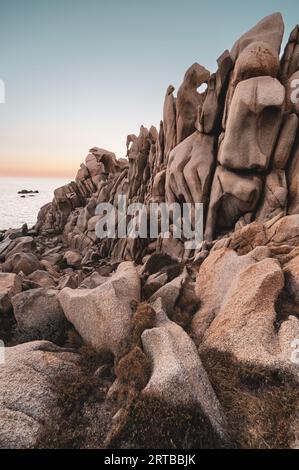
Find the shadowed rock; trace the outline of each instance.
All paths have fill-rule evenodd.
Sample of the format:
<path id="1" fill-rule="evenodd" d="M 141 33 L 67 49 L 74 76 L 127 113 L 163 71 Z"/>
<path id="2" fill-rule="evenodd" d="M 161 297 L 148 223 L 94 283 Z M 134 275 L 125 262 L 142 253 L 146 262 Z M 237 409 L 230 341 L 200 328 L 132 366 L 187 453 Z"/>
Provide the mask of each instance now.
<path id="1" fill-rule="evenodd" d="M 204 135 L 197 131 L 190 136 L 178 145 L 171 151 L 166 172 L 166 191 L 167 201 L 170 203 L 178 201 L 193 203 L 200 202 L 207 203 L 210 188 L 212 173 L 215 165 L 214 152 L 215 139 L 211 136 Z"/>
<path id="2" fill-rule="evenodd" d="M 0 273 L 0 313 L 9 311 L 11 307 L 11 301 L 14 295 L 18 294 L 22 289 L 22 284 L 20 278 L 16 274 L 6 273 Z"/>

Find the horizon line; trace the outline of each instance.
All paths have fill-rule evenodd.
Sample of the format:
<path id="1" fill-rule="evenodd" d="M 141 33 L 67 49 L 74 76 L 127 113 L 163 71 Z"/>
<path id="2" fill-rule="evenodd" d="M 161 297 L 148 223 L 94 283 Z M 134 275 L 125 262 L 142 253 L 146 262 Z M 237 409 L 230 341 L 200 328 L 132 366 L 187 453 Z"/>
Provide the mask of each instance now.
<path id="1" fill-rule="evenodd" d="M 59 179 L 68 178 L 71 180 L 75 180 L 75 177 L 68 174 L 57 174 L 53 173 L 45 174 L 37 174 L 27 173 L 23 174 L 19 173 L 8 172 L 6 173 L 0 173 L 0 178 L 51 178 L 55 178 Z"/>

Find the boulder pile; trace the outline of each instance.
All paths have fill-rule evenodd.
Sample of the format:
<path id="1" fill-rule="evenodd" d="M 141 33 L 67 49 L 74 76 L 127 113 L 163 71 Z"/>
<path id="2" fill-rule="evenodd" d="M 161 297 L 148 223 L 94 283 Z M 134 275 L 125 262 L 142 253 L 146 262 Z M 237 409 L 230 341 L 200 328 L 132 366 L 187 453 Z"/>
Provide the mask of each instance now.
<path id="1" fill-rule="evenodd" d="M 157 447 L 178 448 L 206 447 L 297 448 L 299 444 L 299 364 L 299 106 L 293 93 L 299 76 L 299 26 L 294 28 L 281 55 L 284 24 L 280 12 L 263 19 L 218 58 L 218 70 L 213 74 L 196 62 L 187 71 L 175 97 L 173 85 L 167 87 L 159 129 L 141 126 L 139 135 L 128 135 L 126 158 L 117 159 L 114 153 L 94 146 L 71 183 L 55 190 L 53 201 L 41 208 L 35 227 L 4 231 L 0 240 L 0 337 L 5 343 L 5 360 L 0 363 L 0 414 L 1 418 L 0 447 L 18 448 L 41 447 Z M 119 209 L 119 196 L 126 197 L 128 203 L 142 203 L 148 220 L 152 203 L 202 203 L 204 241 L 196 248 L 186 249 L 184 236 L 176 239 L 174 223 L 170 224 L 167 238 L 159 231 L 156 237 L 97 237 L 97 227 L 105 219 L 96 209 L 101 202 Z M 204 93 L 197 90 L 202 84 L 208 85 Z M 64 437 L 58 429 L 68 430 Z"/>

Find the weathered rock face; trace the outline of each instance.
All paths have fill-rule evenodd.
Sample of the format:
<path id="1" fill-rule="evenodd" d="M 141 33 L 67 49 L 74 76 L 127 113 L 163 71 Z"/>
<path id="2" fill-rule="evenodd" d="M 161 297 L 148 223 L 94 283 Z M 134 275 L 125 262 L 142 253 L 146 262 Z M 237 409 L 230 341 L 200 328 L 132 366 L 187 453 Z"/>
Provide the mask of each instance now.
<path id="1" fill-rule="evenodd" d="M 206 224 L 205 238 L 212 241 L 214 232 L 218 229 L 227 229 L 235 224 L 241 216 L 248 214 L 252 214 L 255 210 L 262 191 L 262 180 L 260 176 L 256 176 L 249 174 L 248 176 L 240 175 L 225 169 L 221 166 L 218 166 L 214 175 L 211 192 L 209 207 Z"/>
<path id="2" fill-rule="evenodd" d="M 201 352 L 216 351 L 226 354 L 231 354 L 238 361 L 271 370 L 292 371 L 293 366 L 290 360 L 291 344 L 296 337 L 299 326 L 299 320 L 295 317 L 285 319 L 279 322 L 275 308 L 276 301 L 284 286 L 286 278 L 288 292 L 293 296 L 296 289 L 297 275 L 295 266 L 296 258 L 286 265 L 283 272 L 277 260 L 269 258 L 270 249 L 266 247 L 259 247 L 246 255 L 239 256 L 232 250 L 226 248 L 217 250 L 210 254 L 200 268 L 197 280 L 197 294 L 203 303 L 193 319 L 193 330 Z M 293 324 L 293 331 L 289 327 L 289 323 Z"/>
<path id="3" fill-rule="evenodd" d="M 125 262 L 120 265 L 114 275 L 107 279 L 105 283 L 94 289 L 74 289 L 66 288 L 61 291 L 58 297 L 66 317 L 74 326 L 85 341 L 90 344 L 99 352 L 112 352 L 117 358 L 121 352 L 130 333 L 130 322 L 132 314 L 131 301 L 140 301 L 140 278 L 134 266 L 131 262 Z"/>
<path id="4" fill-rule="evenodd" d="M 197 108 L 203 104 L 203 95 L 197 91 L 197 88 L 204 83 L 208 81 L 210 74 L 206 69 L 195 62 L 187 71 L 185 75 L 184 80 L 178 91 L 176 106 L 177 112 L 177 119 L 176 123 L 177 133 L 177 144 L 193 133 L 195 130 L 195 123 L 197 116 Z"/>
<path id="5" fill-rule="evenodd" d="M 236 61 L 234 73 L 234 81 L 236 82 L 248 79 L 254 77 L 264 76 L 277 77 L 279 69 L 279 58 L 278 53 L 271 45 L 261 41 L 257 41 L 251 43 L 241 52 Z"/>
<path id="6" fill-rule="evenodd" d="M 201 108 L 198 109 L 198 119 L 196 123 L 196 128 L 201 132 L 205 134 L 209 134 L 213 133 L 217 134 L 220 132 L 225 102 L 226 88 L 228 85 L 229 76 L 233 66 L 233 61 L 228 51 L 227 50 L 217 59 L 218 69 L 216 73 L 211 75 L 208 84 L 207 93 Z"/>
<path id="7" fill-rule="evenodd" d="M 201 266 L 199 270 L 196 283 L 197 285 L 196 292 L 201 302 L 201 308 L 196 314 L 193 319 L 193 328 L 199 341 L 202 339 L 206 331 L 219 313 L 222 304 L 225 300 L 235 279 L 244 270 L 250 266 L 254 265 L 258 259 L 260 260 L 269 256 L 270 252 L 266 247 L 260 247 L 243 256 L 239 256 L 234 250 L 227 248 L 221 248 L 210 253 Z"/>
<path id="8" fill-rule="evenodd" d="M 268 168 L 269 163 L 280 127 L 282 115 L 282 108 L 285 97 L 285 89 L 277 80 L 269 77 L 258 77 L 243 81 L 237 85 L 231 104 L 227 122 L 225 135 L 220 145 L 218 156 L 218 160 L 220 164 L 228 168 L 238 170 L 253 170 L 262 171 Z"/>
<path id="9" fill-rule="evenodd" d="M 250 44 L 257 41 L 261 41 L 267 44 L 273 48 L 278 54 L 280 50 L 282 40 L 284 31 L 284 24 L 282 16 L 280 13 L 275 13 L 264 18 L 246 33 L 242 35 L 240 39 L 235 43 L 230 53 L 234 60 L 236 60 L 242 51 Z"/>
<path id="10" fill-rule="evenodd" d="M 0 365 L 0 415 L 1 419 L 0 440 L 0 448 L 5 449 L 17 448 L 26 449 L 35 447 L 41 432 L 51 418 L 55 410 L 60 410 L 54 384 L 61 378 L 68 375 L 71 379 L 78 371 L 78 355 L 65 349 L 58 347 L 48 341 L 36 341 L 5 349 L 5 363 Z"/>
<path id="11" fill-rule="evenodd" d="M 169 203 L 180 201 L 192 203 L 199 202 L 206 203 L 209 195 L 212 173 L 214 169 L 214 149 L 215 141 L 214 137 L 202 134 L 196 131 L 173 149 L 170 154 L 166 172 L 166 196 Z"/>
<path id="12" fill-rule="evenodd" d="M 266 228 L 267 245 L 271 246 L 277 246 L 287 244 L 292 247 L 298 246 L 299 236 L 299 214 L 294 214 L 279 219 L 267 227 Z"/>
<path id="13" fill-rule="evenodd" d="M 69 251 L 66 252 L 63 259 L 64 259 L 67 265 L 71 267 L 75 267 L 80 266 L 82 259 L 82 257 L 79 252 L 77 252 L 69 250 Z"/>
<path id="14" fill-rule="evenodd" d="M 243 270 L 235 279 L 230 288 L 217 316 L 210 326 L 204 336 L 203 342 L 206 347 L 214 347 L 218 349 L 233 353 L 238 359 L 255 361 L 265 363 L 269 362 L 269 355 L 279 353 L 274 327 L 274 323 L 276 316 L 274 306 L 276 300 L 284 284 L 283 274 L 277 262 L 270 259 L 264 259 Z"/>
<path id="15" fill-rule="evenodd" d="M 284 119 L 279 137 L 275 151 L 273 159 L 273 164 L 274 168 L 279 169 L 285 169 L 293 147 L 294 145 L 297 130 L 298 126 L 298 119 L 296 114 L 287 114 Z"/>

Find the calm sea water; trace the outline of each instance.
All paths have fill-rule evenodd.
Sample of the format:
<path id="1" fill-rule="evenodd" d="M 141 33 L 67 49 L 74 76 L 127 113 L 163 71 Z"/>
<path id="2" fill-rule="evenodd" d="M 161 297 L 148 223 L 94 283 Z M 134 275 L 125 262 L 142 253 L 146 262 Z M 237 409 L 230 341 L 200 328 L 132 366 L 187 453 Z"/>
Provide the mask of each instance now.
<path id="1" fill-rule="evenodd" d="M 36 222 L 39 209 L 45 204 L 52 201 L 54 189 L 70 182 L 70 178 L 22 178 L 0 177 L 0 230 L 11 228 L 19 228 L 26 222 L 29 227 L 33 226 Z M 37 190 L 40 192 L 31 197 L 27 194 L 25 198 L 21 198 L 17 192 L 24 189 L 29 190 Z"/>

